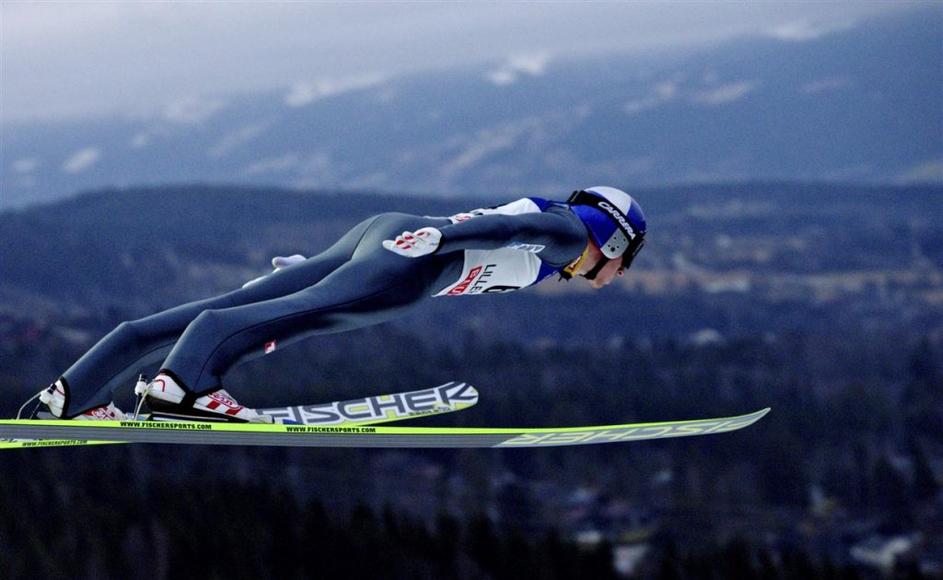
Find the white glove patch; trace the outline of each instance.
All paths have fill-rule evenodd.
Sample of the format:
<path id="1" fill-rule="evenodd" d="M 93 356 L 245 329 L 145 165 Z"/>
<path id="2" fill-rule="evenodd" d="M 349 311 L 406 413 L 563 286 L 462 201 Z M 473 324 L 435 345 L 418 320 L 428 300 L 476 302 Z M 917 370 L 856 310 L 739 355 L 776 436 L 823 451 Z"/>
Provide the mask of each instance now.
<path id="1" fill-rule="evenodd" d="M 393 240 L 386 240 L 382 242 L 382 246 L 386 249 L 392 252 L 405 257 L 414 258 L 432 254 L 439 246 L 442 235 L 440 231 L 433 227 L 420 228 L 415 232 L 404 232 Z"/>

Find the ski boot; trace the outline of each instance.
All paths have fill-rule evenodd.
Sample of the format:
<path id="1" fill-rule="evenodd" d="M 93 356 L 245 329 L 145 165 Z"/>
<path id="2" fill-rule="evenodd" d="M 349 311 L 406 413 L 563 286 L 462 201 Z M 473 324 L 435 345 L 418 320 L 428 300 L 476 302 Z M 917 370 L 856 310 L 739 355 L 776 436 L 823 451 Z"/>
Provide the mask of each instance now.
<path id="1" fill-rule="evenodd" d="M 91 409 L 73 418 L 77 420 L 125 420 L 129 417 L 112 402 L 109 402 L 108 404 Z"/>
<path id="2" fill-rule="evenodd" d="M 236 422 L 273 423 L 272 417 L 257 412 L 253 409 L 241 405 L 223 388 L 201 396 L 196 396 L 183 388 L 169 374 L 161 373 L 150 382 L 140 381 L 134 392 L 143 398 L 146 397 L 154 418 L 161 418 Z"/>
<path id="3" fill-rule="evenodd" d="M 66 398 L 65 383 L 63 379 L 60 379 L 38 394 L 39 401 L 46 405 L 52 415 L 58 418 L 62 418 Z M 88 410 L 74 417 L 75 420 L 123 420 L 127 418 L 126 414 L 116 407 L 112 401 L 107 404 L 99 406 Z"/>

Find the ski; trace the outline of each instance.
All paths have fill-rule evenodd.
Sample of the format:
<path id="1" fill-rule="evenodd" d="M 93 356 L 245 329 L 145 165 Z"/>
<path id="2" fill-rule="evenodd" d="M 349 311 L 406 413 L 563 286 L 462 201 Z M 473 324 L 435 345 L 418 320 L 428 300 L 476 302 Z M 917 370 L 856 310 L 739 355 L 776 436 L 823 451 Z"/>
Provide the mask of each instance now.
<path id="1" fill-rule="evenodd" d="M 474 406 L 478 401 L 478 391 L 468 383 L 452 381 L 432 388 L 319 404 L 256 409 L 259 413 L 271 416 L 276 424 L 316 425 L 345 427 L 361 425 L 371 425 L 455 412 Z M 115 440 L 20 438 L 0 439 L 0 449 L 28 448 L 127 443 L 128 441 Z M 139 417 L 139 421 L 176 422 L 202 422 L 190 417 L 160 413 L 147 413 Z M 47 415 L 48 420 L 66 423 Z"/>
<path id="2" fill-rule="evenodd" d="M 0 420 L 0 437 L 14 438 L 111 440 L 144 443 L 328 447 L 395 448 L 528 448 L 611 443 L 724 433 L 741 429 L 753 424 L 769 412 L 769 407 L 749 414 L 732 417 L 649 423 L 548 428 L 510 428 L 420 427 L 311 424 L 307 425 L 191 422 L 127 421 L 94 421 Z"/>

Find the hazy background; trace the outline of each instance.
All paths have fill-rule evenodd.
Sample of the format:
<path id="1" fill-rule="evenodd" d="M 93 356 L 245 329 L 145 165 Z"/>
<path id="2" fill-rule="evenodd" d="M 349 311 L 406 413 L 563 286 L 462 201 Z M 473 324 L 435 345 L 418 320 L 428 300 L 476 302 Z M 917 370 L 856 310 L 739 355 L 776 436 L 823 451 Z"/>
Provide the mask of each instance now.
<path id="1" fill-rule="evenodd" d="M 757 3 L 551 3 L 525 4 L 463 3 L 455 5 L 431 3 L 233 3 L 11 2 L 3 4 L 3 122 L 155 113 L 178 99 L 273 90 L 375 75 L 390 76 L 521 58 L 547 58 L 688 47 L 750 34 L 801 41 L 853 26 L 865 17 L 907 9 L 908 3 L 875 2 Z"/>
<path id="2" fill-rule="evenodd" d="M 940 11 L 934 3 L 667 3 L 484 4 L 12 3 L 3 4 L 0 207 L 22 206 L 98 187 L 190 182 L 279 185 L 294 188 L 338 188 L 439 195 L 539 194 L 557 197 L 581 183 L 614 183 L 625 187 L 755 180 L 801 180 L 898 184 L 942 181 Z"/>
<path id="3" fill-rule="evenodd" d="M 272 255 L 315 254 L 369 214 L 393 210 L 441 216 L 530 194 L 560 199 L 576 187 L 610 183 L 638 197 L 650 221 L 647 244 L 627 277 L 596 293 L 580 281 L 551 281 L 511 295 L 434 300 L 402 320 L 347 334 L 306 341 L 234 369 L 226 385 L 244 404 L 268 406 L 351 398 L 463 380 L 479 388 L 476 408 L 418 422 L 430 425 L 572 425 L 727 416 L 770 406 L 774 411 L 748 430 L 716 436 L 583 449 L 424 451 L 130 445 L 0 452 L 0 533 L 0 565 L 5 577 L 198 577 L 587 578 L 930 578 L 943 576 L 943 9 L 937 2 L 431 4 L 4 2 L 0 14 L 0 413 L 8 416 L 119 323 L 228 290 L 269 270 Z M 133 405 L 129 384 L 115 394 L 123 409 Z"/>

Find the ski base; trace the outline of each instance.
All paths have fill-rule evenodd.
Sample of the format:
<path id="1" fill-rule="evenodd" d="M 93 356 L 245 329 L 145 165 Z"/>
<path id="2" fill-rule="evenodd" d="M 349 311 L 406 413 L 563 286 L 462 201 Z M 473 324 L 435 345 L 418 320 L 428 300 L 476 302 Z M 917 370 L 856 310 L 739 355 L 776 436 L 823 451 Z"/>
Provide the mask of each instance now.
<path id="1" fill-rule="evenodd" d="M 346 425 L 310 425 L 188 422 L 130 421 L 90 421 L 0 420 L 0 438 L 67 439 L 148 443 L 321 447 L 405 448 L 529 448 L 612 443 L 724 433 L 748 427 L 766 415 L 771 409 L 767 408 L 748 414 L 734 417 L 647 423 L 559 428 L 454 428 Z"/>

